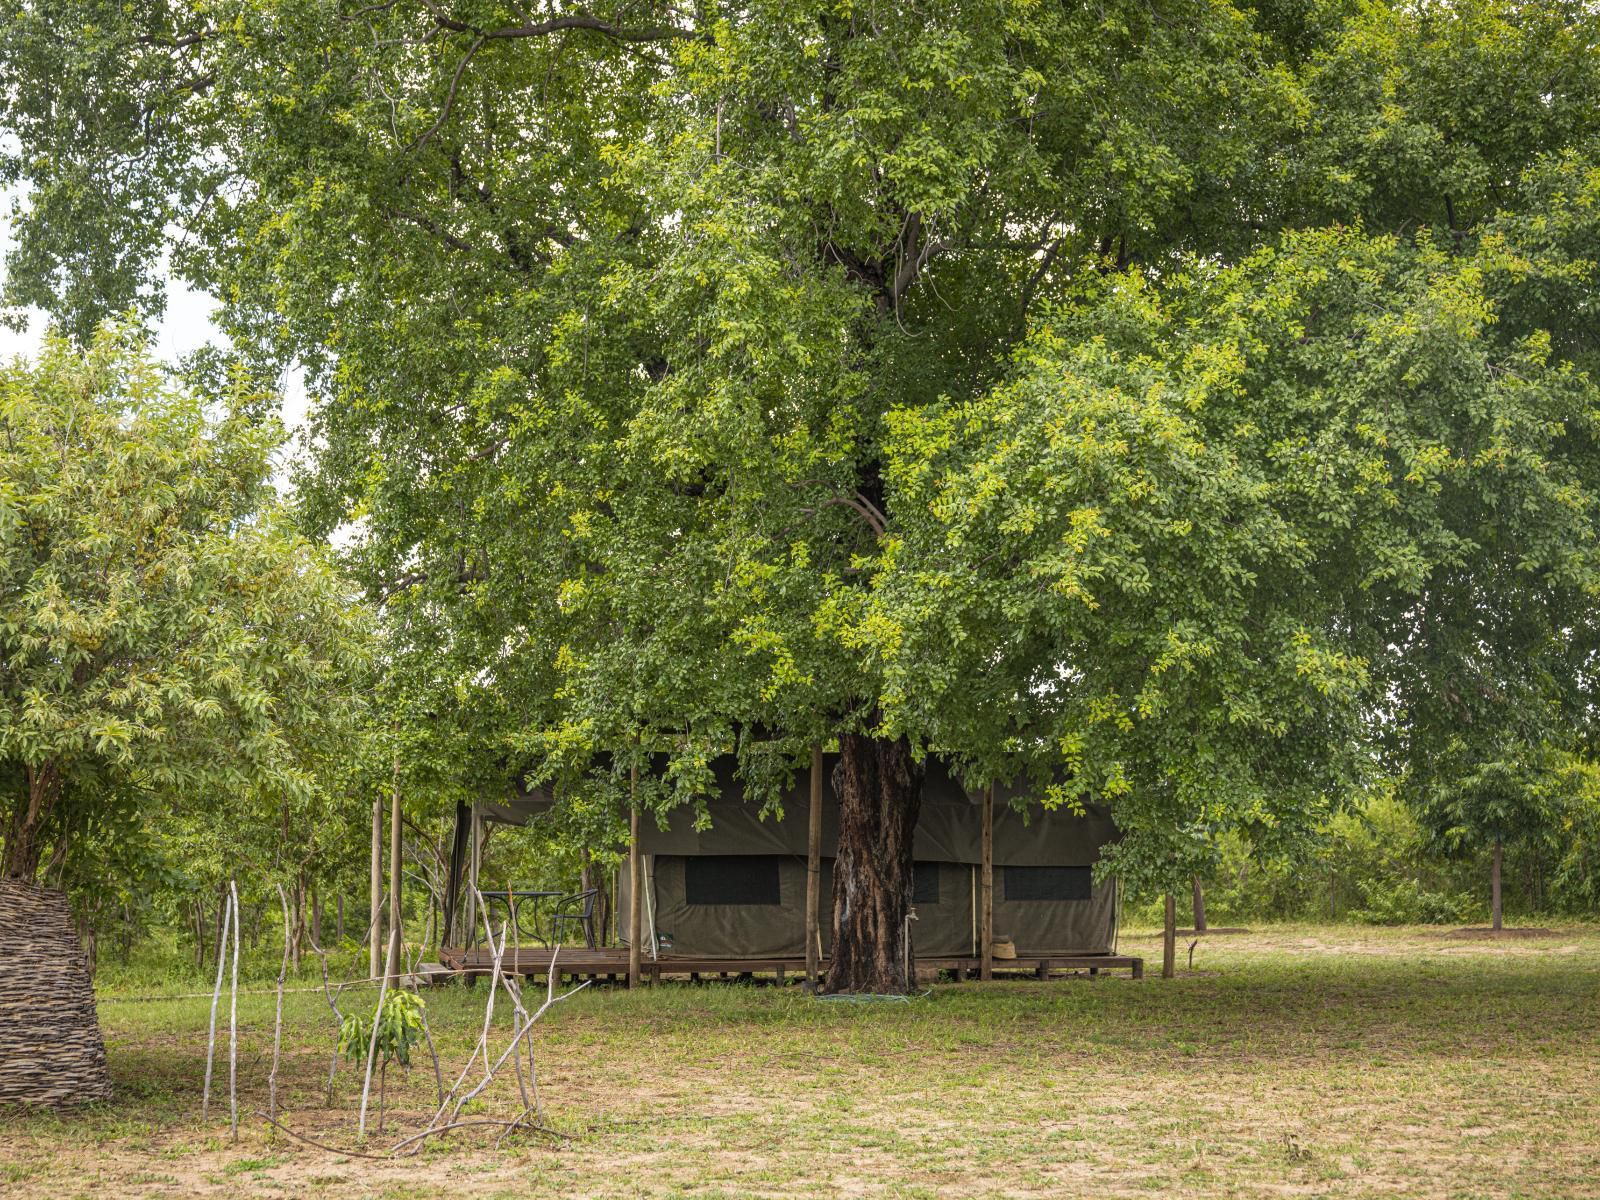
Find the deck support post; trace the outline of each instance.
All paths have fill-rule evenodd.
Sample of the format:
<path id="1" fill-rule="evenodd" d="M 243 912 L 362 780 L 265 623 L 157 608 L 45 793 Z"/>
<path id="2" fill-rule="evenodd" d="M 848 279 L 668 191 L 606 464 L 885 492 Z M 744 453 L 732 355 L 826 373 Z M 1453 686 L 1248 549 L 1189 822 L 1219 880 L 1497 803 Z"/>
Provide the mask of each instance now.
<path id="1" fill-rule="evenodd" d="M 469 885 L 466 901 L 466 921 L 463 933 L 463 946 L 470 947 L 476 944 L 478 915 L 478 894 L 481 864 L 482 834 L 482 819 L 478 804 L 475 800 L 471 807 L 468 863 Z"/>
<path id="2" fill-rule="evenodd" d="M 642 901 L 643 876 L 640 846 L 640 820 L 637 799 L 638 766 L 636 753 L 630 772 L 630 822 L 629 877 L 630 881 L 628 983 L 630 989 L 637 988 L 641 981 Z"/>
<path id="3" fill-rule="evenodd" d="M 812 747 L 808 820 L 808 854 L 805 922 L 805 985 L 807 990 L 814 993 L 818 990 L 820 961 L 819 914 L 820 909 L 823 751 L 820 743 Z"/>
<path id="4" fill-rule="evenodd" d="M 993 942 L 993 813 L 994 787 L 992 782 L 985 787 L 982 806 L 980 899 L 980 946 L 979 979 L 985 981 L 992 980 Z"/>

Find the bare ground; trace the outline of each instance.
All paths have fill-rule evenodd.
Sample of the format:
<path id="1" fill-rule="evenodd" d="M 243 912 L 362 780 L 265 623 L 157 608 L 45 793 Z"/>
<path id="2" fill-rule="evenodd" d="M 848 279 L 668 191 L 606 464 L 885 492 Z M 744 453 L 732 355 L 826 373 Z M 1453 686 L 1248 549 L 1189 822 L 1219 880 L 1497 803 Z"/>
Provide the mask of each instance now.
<path id="1" fill-rule="evenodd" d="M 905 1006 L 819 1005 L 791 989 L 714 986 L 584 995 L 553 1011 L 536 1042 L 544 1098 L 559 1138 L 524 1133 L 497 1151 L 493 1131 L 464 1130 L 408 1160 L 376 1161 L 275 1139 L 248 1113 L 265 1106 L 271 1031 L 271 997 L 241 999 L 241 1129 L 237 1146 L 228 1141 L 226 1102 L 199 1120 L 206 1003 L 101 1000 L 118 1100 L 74 1117 L 0 1116 L 0 1195 L 18 1200 L 88 1196 L 839 1196 L 1600 1197 L 1600 928 L 1561 929 L 1542 939 L 1444 939 L 1435 931 L 1297 927 L 1202 941 L 1194 970 L 1171 981 L 1111 979 L 940 985 L 929 999 Z M 319 996 L 290 996 L 285 1073 L 286 1123 L 315 1139 L 352 1149 L 359 1079 L 342 1067 L 334 1107 L 322 1107 L 332 1027 Z M 460 1069 L 481 1022 L 485 989 L 435 991 L 429 1006 L 449 1077 Z M 363 1148 L 375 1153 L 425 1124 L 435 1086 L 427 1063 L 402 1080 L 388 1132 Z M 508 1116 L 517 1108 L 515 1079 L 499 1082 L 482 1114 Z M 1131 938 L 1122 949 L 1159 959 L 1154 938 Z"/>

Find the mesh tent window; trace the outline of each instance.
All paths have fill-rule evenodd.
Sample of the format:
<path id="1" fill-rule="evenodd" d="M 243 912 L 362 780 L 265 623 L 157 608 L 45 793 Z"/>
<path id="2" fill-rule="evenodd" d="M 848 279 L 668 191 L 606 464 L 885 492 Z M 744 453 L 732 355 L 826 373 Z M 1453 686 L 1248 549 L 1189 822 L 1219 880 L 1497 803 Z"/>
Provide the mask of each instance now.
<path id="1" fill-rule="evenodd" d="M 689 905 L 758 905 L 777 906 L 781 904 L 779 856 L 742 856 L 693 856 L 685 859 L 685 903 Z"/>
<path id="2" fill-rule="evenodd" d="M 1006 866 L 1003 877 L 1004 897 L 1007 902 L 1041 902 L 1086 901 L 1092 899 L 1092 867 L 1036 866 Z"/>
<path id="3" fill-rule="evenodd" d="M 915 862 L 913 866 L 913 904 L 936 905 L 940 902 L 939 873 L 939 864 L 930 862 Z"/>

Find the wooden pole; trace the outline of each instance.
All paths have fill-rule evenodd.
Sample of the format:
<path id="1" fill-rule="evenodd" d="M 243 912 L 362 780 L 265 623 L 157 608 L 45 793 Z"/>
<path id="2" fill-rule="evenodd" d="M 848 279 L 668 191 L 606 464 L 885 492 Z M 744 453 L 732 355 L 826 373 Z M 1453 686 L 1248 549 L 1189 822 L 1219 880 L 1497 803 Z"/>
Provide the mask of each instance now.
<path id="1" fill-rule="evenodd" d="M 1497 837 L 1492 846 L 1491 883 L 1491 923 L 1493 931 L 1499 933 L 1503 927 L 1502 882 L 1502 842 Z"/>
<path id="2" fill-rule="evenodd" d="M 382 796 L 374 795 L 372 817 L 370 876 L 369 941 L 369 978 L 375 978 L 379 975 L 382 964 L 382 952 L 383 936 L 381 911 L 382 895 Z"/>
<path id="3" fill-rule="evenodd" d="M 1163 956 L 1162 977 L 1169 979 L 1175 976 L 1176 910 L 1175 897 L 1170 892 L 1165 895 L 1165 918 L 1163 938 Z"/>
<path id="4" fill-rule="evenodd" d="M 638 767 L 636 757 L 630 771 L 630 831 L 629 864 L 630 893 L 629 902 L 629 950 L 628 985 L 630 989 L 638 988 L 641 978 L 642 905 L 643 876 L 640 846 L 640 824 L 637 797 Z"/>
<path id="5" fill-rule="evenodd" d="M 236 1143 L 238 1135 L 238 1109 L 237 1084 L 238 1030 L 237 1009 L 239 957 L 240 953 L 239 905 L 235 880 L 230 879 L 229 885 L 232 913 L 233 936 L 232 941 L 229 1041 L 230 1137 Z"/>
<path id="6" fill-rule="evenodd" d="M 994 789 L 991 782 L 984 790 L 982 810 L 980 905 L 979 922 L 980 946 L 979 978 L 986 981 L 992 979 L 993 943 L 993 811 Z"/>
<path id="7" fill-rule="evenodd" d="M 390 941 L 385 972 L 392 979 L 398 978 L 401 958 L 400 941 L 402 926 L 402 833 L 400 788 L 399 784 L 400 766 L 397 754 L 395 761 L 390 816 L 390 868 L 389 913 Z"/>
<path id="8" fill-rule="evenodd" d="M 822 746 L 818 744 L 812 748 L 808 824 L 808 854 L 805 922 L 806 986 L 813 993 L 818 989 L 820 964 L 819 925 L 823 788 L 822 784 L 823 756 Z"/>
<path id="9" fill-rule="evenodd" d="M 202 1104 L 202 1121 L 208 1120 L 217 1027 L 217 1012 L 224 975 L 229 918 L 232 912 L 225 892 L 221 904 L 223 913 L 221 929 L 217 941 L 217 963 L 216 982 L 211 1004 L 208 1048 Z"/>
<path id="10" fill-rule="evenodd" d="M 481 865 L 482 823 L 478 804 L 474 801 L 471 808 L 469 863 L 470 884 L 466 898 L 467 918 L 463 933 L 463 946 L 475 945 L 478 918 L 477 905 Z"/>

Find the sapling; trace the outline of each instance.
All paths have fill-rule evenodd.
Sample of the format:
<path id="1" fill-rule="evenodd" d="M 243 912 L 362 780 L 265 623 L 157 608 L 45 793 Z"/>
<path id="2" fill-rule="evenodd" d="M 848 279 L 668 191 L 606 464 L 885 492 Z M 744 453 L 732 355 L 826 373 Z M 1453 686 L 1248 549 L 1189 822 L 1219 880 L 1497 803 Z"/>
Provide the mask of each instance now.
<path id="1" fill-rule="evenodd" d="M 375 1058 L 379 1073 L 379 1132 L 384 1129 L 387 1067 L 392 1061 L 407 1070 L 411 1066 L 411 1048 L 423 1039 L 425 1002 L 420 995 L 397 990 L 384 995 L 375 1010 L 377 1025 L 376 1032 L 363 1013 L 353 1013 L 344 1017 L 340 1027 L 339 1052 L 353 1062 L 365 1063 L 370 1052 Z"/>

